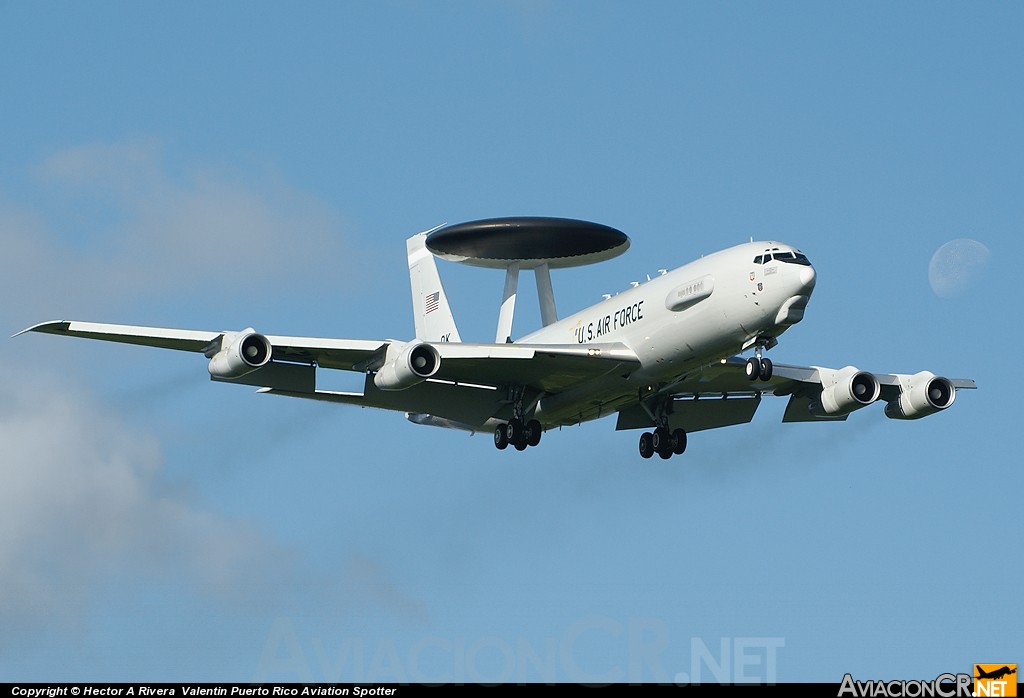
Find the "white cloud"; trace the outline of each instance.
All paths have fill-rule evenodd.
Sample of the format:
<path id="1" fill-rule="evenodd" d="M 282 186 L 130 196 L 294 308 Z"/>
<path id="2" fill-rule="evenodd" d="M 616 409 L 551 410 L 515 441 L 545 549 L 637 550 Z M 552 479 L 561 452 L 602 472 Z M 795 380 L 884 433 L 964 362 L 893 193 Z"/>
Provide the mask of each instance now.
<path id="1" fill-rule="evenodd" d="M 326 569 L 310 569 L 300 549 L 263 535 L 252 522 L 231 520 L 217 511 L 217 502 L 197 502 L 186 482 L 168 483 L 159 440 L 121 417 L 124 407 L 104 404 L 51 367 L 69 360 L 46 345 L 33 350 L 23 337 L 0 346 L 0 647 L 19 640 L 22 632 L 94 626 L 93 611 L 121 602 L 107 597 L 109 589 L 173 589 L 231 604 L 256 605 L 264 614 L 320 602 L 345 615 L 367 606 L 385 608 L 410 622 L 421 622 L 427 612 L 391 581 L 384 567 L 350 550 Z M 187 301 L 227 294 L 253 294 L 261 300 L 286 288 L 299 296 L 345 276 L 339 220 L 326 204 L 293 188 L 274 175 L 238 175 L 199 165 L 174 173 L 153 142 L 80 146 L 58 153 L 35 168 L 34 198 L 0 193 L 0 316 L 10 333 L 36 321 L 79 316 L 97 320 L 133 299 Z"/>
<path id="2" fill-rule="evenodd" d="M 0 369 L 0 479 L 0 626 L 8 631 L 71 623 L 86 609 L 99 584 L 158 575 L 181 580 L 196 592 L 233 598 L 245 587 L 244 580 L 283 556 L 279 546 L 262 538 L 251 526 L 229 520 L 192 502 L 184 491 L 161 484 L 162 455 L 155 438 L 125 425 L 114 412 L 67 385 L 41 375 L 17 375 L 9 369 Z"/>

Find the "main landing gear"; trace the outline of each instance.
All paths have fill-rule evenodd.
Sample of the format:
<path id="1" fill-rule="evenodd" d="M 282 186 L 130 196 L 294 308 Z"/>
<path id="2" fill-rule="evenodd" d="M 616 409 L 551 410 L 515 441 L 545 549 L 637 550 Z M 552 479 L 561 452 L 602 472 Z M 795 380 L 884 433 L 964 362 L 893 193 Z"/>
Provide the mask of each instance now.
<path id="1" fill-rule="evenodd" d="M 646 432 L 641 435 L 639 441 L 639 451 L 641 456 L 646 459 L 650 458 L 656 453 L 663 459 L 668 459 L 673 455 L 681 455 L 685 451 L 687 443 L 687 434 L 681 427 L 670 431 L 667 426 L 660 426 L 652 432 Z"/>
<path id="2" fill-rule="evenodd" d="M 514 418 L 507 423 L 498 424 L 494 433 L 494 442 L 497 449 L 502 450 L 511 445 L 520 451 L 524 450 L 529 446 L 537 446 L 541 440 L 542 428 L 538 420 L 533 419 L 526 422 L 518 418 Z"/>
<path id="3" fill-rule="evenodd" d="M 653 432 L 646 432 L 641 435 L 639 441 L 639 451 L 641 456 L 646 459 L 650 458 L 656 453 L 663 459 L 668 459 L 673 455 L 682 455 L 687 447 L 687 435 L 683 428 L 669 429 L 669 415 L 672 410 L 672 398 L 661 394 L 640 403 L 657 426 Z"/>
<path id="4" fill-rule="evenodd" d="M 509 399 L 513 407 L 513 417 L 509 422 L 499 424 L 494 430 L 494 442 L 497 449 L 504 450 L 511 444 L 517 451 L 523 451 L 529 446 L 537 446 L 540 442 L 543 430 L 539 421 L 535 419 L 525 420 L 523 400 L 524 390 L 522 386 L 511 386 L 509 390 Z"/>

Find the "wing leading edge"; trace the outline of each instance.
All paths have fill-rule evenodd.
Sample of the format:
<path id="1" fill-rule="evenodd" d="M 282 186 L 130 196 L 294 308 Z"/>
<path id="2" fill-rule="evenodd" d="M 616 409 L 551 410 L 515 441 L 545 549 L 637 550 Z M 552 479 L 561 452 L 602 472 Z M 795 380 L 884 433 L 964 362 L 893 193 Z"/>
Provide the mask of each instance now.
<path id="1" fill-rule="evenodd" d="M 37 332 L 200 353 L 207 353 L 218 347 L 218 340 L 236 333 L 110 324 L 75 321 L 52 321 L 39 324 L 18 332 L 15 336 L 31 332 Z M 273 361 L 315 363 L 319 366 L 356 371 L 359 364 L 387 347 L 387 341 L 317 338 L 266 335 L 273 349 Z"/>

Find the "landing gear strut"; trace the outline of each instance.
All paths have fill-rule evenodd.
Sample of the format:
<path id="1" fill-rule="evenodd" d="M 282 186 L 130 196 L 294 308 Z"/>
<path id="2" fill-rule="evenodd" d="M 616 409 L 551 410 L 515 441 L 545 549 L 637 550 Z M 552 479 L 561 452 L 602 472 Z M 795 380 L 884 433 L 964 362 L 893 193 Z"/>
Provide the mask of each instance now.
<path id="1" fill-rule="evenodd" d="M 687 443 L 687 436 L 685 430 L 678 428 L 671 430 L 668 423 L 668 415 L 671 408 L 671 397 L 665 396 L 660 396 L 653 401 L 653 407 L 644 406 L 658 425 L 654 431 L 641 434 L 639 441 L 639 454 L 646 459 L 650 458 L 656 453 L 663 459 L 669 459 L 673 455 L 681 455 L 685 451 Z"/>

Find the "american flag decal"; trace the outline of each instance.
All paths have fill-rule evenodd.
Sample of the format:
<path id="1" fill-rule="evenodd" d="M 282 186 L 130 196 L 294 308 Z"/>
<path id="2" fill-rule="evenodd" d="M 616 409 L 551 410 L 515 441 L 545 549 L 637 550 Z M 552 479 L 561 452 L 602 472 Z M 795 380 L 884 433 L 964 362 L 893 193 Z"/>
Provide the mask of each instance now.
<path id="1" fill-rule="evenodd" d="M 438 309 L 440 292 L 439 291 L 426 296 L 425 301 L 425 313 L 428 314 Z"/>

